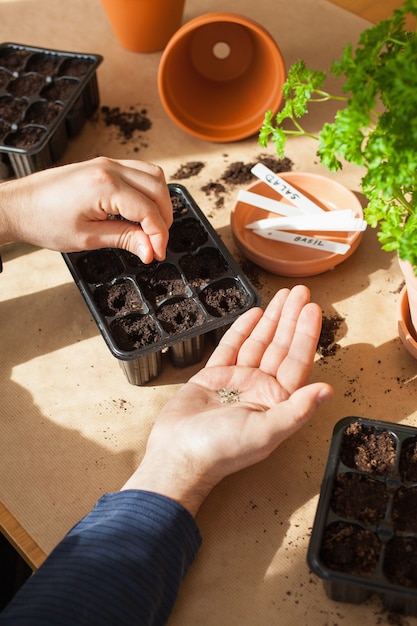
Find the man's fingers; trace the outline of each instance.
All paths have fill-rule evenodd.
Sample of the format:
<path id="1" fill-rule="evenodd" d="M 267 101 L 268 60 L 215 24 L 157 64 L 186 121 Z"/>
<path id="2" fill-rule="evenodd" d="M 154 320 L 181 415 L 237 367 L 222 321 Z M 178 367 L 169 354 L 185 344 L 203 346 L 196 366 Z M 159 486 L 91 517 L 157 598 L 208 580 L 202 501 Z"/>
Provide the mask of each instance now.
<path id="1" fill-rule="evenodd" d="M 262 309 L 255 307 L 248 310 L 237 319 L 225 334 L 207 362 L 207 366 L 230 365 L 235 365 L 237 361 L 238 355 L 242 345 L 253 330 L 263 313 Z"/>

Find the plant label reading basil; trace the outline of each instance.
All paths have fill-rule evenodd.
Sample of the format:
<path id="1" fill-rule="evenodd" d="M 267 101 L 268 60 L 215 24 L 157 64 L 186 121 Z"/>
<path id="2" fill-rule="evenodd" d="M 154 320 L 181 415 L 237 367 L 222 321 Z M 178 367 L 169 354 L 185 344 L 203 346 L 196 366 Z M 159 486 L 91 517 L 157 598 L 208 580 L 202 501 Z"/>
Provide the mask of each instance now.
<path id="1" fill-rule="evenodd" d="M 322 209 L 299 191 L 263 164 L 258 162 L 251 170 L 253 174 L 282 196 L 290 201 L 299 209 L 301 213 L 322 213 L 324 209 Z"/>
<path id="2" fill-rule="evenodd" d="M 310 237 L 303 236 L 298 234 L 280 231 L 272 230 L 267 231 L 259 229 L 254 229 L 253 232 L 258 235 L 265 238 L 296 245 L 319 249 L 319 250 L 341 254 L 346 254 L 350 248 L 350 244 L 345 244 L 338 242 Z"/>

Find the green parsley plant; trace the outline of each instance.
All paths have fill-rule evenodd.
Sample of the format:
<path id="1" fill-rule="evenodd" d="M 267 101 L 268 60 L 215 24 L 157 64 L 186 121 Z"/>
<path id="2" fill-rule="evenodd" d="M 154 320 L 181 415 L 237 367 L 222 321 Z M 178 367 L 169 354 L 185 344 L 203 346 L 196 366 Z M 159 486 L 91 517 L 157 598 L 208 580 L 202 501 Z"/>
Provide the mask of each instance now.
<path id="1" fill-rule="evenodd" d="M 407 15 L 417 16 L 417 0 L 406 0 L 401 8 L 395 10 L 390 18 L 364 30 L 355 49 L 350 44 L 345 47 L 339 60 L 333 62 L 330 72 L 343 80 L 343 96 L 332 95 L 323 88 L 327 73 L 307 68 L 303 61 L 298 61 L 289 69 L 283 89 L 284 105 L 275 116 L 270 110 L 266 114 L 259 135 L 259 144 L 265 148 L 271 140 L 282 159 L 287 139 L 293 136 L 308 136 L 318 140 L 318 155 L 322 164 L 330 171 L 341 169 L 343 160 L 358 165 L 366 170 L 361 182 L 362 190 L 368 201 L 364 216 L 371 227 L 379 227 L 378 236 L 382 249 L 397 252 L 401 259 L 410 261 L 417 275 L 417 33 L 405 27 Z M 305 131 L 299 120 L 307 114 L 309 105 L 328 100 L 339 100 L 342 106 L 337 112 L 333 122 L 324 124 L 317 136 Z M 291 128 L 283 127 L 283 122 L 290 120 Z"/>

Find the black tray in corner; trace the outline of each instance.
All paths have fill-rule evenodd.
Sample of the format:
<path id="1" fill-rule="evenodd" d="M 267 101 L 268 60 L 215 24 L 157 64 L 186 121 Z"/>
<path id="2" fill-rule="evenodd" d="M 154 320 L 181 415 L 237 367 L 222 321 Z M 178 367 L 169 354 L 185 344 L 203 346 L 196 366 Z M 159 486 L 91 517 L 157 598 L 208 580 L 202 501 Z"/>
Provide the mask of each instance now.
<path id="1" fill-rule="evenodd" d="M 400 424 L 357 417 L 346 417 L 338 422 L 334 429 L 307 555 L 307 562 L 312 571 L 323 579 L 325 592 L 332 600 L 361 604 L 373 593 L 379 594 L 386 610 L 417 617 L 417 428 Z"/>
<path id="2" fill-rule="evenodd" d="M 171 226 L 166 260 L 145 265 L 136 255 L 114 248 L 83 252 L 62 254 L 80 291 L 112 354 L 117 358 L 129 381 L 133 384 L 141 385 L 155 379 L 162 370 L 162 354 L 167 352 L 174 367 L 184 367 L 201 361 L 206 337 L 215 345 L 237 317 L 250 308 L 260 304 L 260 297 L 225 245 L 183 185 L 170 184 L 169 188 L 173 207 L 174 220 Z"/>
<path id="3" fill-rule="evenodd" d="M 20 177 L 49 167 L 63 155 L 70 137 L 75 136 L 100 104 L 96 71 L 103 59 L 101 55 L 61 51 L 11 43 L 2 43 L 0 47 L 0 157 L 9 162 L 16 176 Z"/>

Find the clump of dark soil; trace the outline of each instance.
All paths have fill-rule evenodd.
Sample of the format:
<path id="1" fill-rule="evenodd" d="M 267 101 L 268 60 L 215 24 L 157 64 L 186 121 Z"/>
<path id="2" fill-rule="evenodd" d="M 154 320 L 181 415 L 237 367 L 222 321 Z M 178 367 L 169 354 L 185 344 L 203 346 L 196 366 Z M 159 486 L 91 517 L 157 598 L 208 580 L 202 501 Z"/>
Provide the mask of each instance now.
<path id="1" fill-rule="evenodd" d="M 150 302 L 154 303 L 161 299 L 174 296 L 185 295 L 185 284 L 180 273 L 174 265 L 168 264 L 164 264 L 152 271 L 147 271 L 137 276 L 141 288 L 145 296 Z"/>
<path id="2" fill-rule="evenodd" d="M 207 311 L 213 316 L 218 317 L 231 314 L 244 308 L 247 303 L 247 299 L 246 295 L 239 287 L 234 280 L 225 280 L 222 284 L 218 284 L 213 286 L 209 286 L 201 293 L 201 299 Z"/>
<path id="3" fill-rule="evenodd" d="M 50 76 L 55 70 L 59 62 L 59 57 L 55 55 L 41 53 L 37 54 L 34 54 L 29 60 L 25 68 L 27 72 L 37 72 L 46 76 Z"/>
<path id="4" fill-rule="evenodd" d="M 0 65 L 6 68 L 12 72 L 20 70 L 24 66 L 25 62 L 29 55 L 29 52 L 26 50 L 20 50 L 13 48 L 5 48 L 0 51 Z"/>
<path id="5" fill-rule="evenodd" d="M 134 269 L 137 268 L 141 268 L 145 265 L 144 264 L 138 256 L 128 251 L 124 250 L 120 250 L 119 253 L 123 261 L 126 265 L 127 266 Z M 151 267 L 153 262 L 152 263 L 147 266 L 147 267 Z"/>
<path id="6" fill-rule="evenodd" d="M 400 487 L 394 494 L 392 517 L 395 528 L 399 531 L 406 532 L 417 532 L 417 487 Z"/>
<path id="7" fill-rule="evenodd" d="M 385 557 L 384 568 L 384 572 L 390 582 L 394 584 L 401 585 L 408 588 L 417 588 L 417 539 L 414 537 L 395 537 L 387 543 Z"/>
<path id="8" fill-rule="evenodd" d="M 0 69 L 0 88 L 3 88 L 8 83 L 11 78 L 11 77 L 10 73 L 2 69 Z"/>
<path id="9" fill-rule="evenodd" d="M 202 248 L 197 254 L 187 254 L 180 258 L 179 265 L 190 283 L 196 288 L 200 287 L 209 281 L 218 278 L 225 272 L 227 267 L 223 256 L 214 248 Z"/>
<path id="10" fill-rule="evenodd" d="M 44 83 L 44 78 L 38 74 L 33 74 L 29 73 L 21 76 L 10 82 L 8 86 L 8 90 L 10 94 L 17 98 L 26 97 L 31 95 L 39 90 Z"/>
<path id="11" fill-rule="evenodd" d="M 110 329 L 115 342 L 121 350 L 129 351 L 151 345 L 160 340 L 160 333 L 152 317 L 145 315 L 130 315 L 132 316 L 120 317 L 114 320 L 110 325 Z"/>
<path id="12" fill-rule="evenodd" d="M 384 519 L 385 514 L 388 501 L 388 493 L 385 484 L 370 477 L 359 474 L 351 473 L 341 473 L 337 478 L 334 487 L 331 500 L 331 506 L 334 512 L 341 517 L 358 520 L 368 524 L 375 524 Z"/>
<path id="13" fill-rule="evenodd" d="M 190 218 L 179 221 L 174 221 L 170 229 L 168 246 L 171 251 L 175 253 L 179 253 L 196 250 L 196 249 L 207 241 L 208 237 L 207 233 L 200 223 L 195 218 Z"/>
<path id="14" fill-rule="evenodd" d="M 95 290 L 94 297 L 100 310 L 104 315 L 109 316 L 120 315 L 137 311 L 142 311 L 143 303 L 137 290 L 131 281 L 124 281 L 109 285 L 104 285 L 100 286 Z"/>
<path id="15" fill-rule="evenodd" d="M 108 282 L 123 271 L 123 265 L 115 252 L 111 250 L 101 250 L 99 251 L 95 251 L 81 258 L 78 264 L 78 268 L 82 277 L 83 277 L 86 282 L 94 284 L 95 283 Z"/>
<path id="16" fill-rule="evenodd" d="M 180 180 L 187 179 L 193 176 L 198 175 L 203 168 L 205 164 L 200 161 L 191 161 L 181 165 L 180 167 L 174 174 L 171 178 L 173 179 Z"/>
<path id="17" fill-rule="evenodd" d="M 222 195 L 226 193 L 226 188 L 223 184 L 216 182 L 210 182 L 201 188 L 204 193 L 208 196 L 214 196 L 216 199 L 215 204 L 216 208 L 220 208 L 224 206 L 224 196 Z"/>
<path id="18" fill-rule="evenodd" d="M 93 59 L 88 59 L 75 57 L 71 57 L 66 59 L 62 64 L 59 70 L 59 75 L 62 76 L 80 77 L 87 73 L 93 62 Z"/>
<path id="19" fill-rule="evenodd" d="M 215 181 L 210 181 L 203 186 L 202 190 L 207 196 L 215 198 L 215 207 L 220 208 L 224 206 L 224 196 L 230 188 L 239 185 L 246 185 L 254 181 L 256 177 L 252 174 L 251 170 L 253 166 L 260 162 L 267 166 L 275 173 L 290 171 L 293 164 L 291 160 L 286 157 L 282 159 L 272 157 L 261 153 L 255 161 L 246 163 L 242 161 L 237 161 L 230 164 L 223 173 L 219 180 Z"/>
<path id="20" fill-rule="evenodd" d="M 5 97 L 0 98 L 0 118 L 11 123 L 15 122 L 20 120 L 27 105 L 25 101 L 21 101 L 15 100 L 7 96 L 3 96 Z"/>
<path id="21" fill-rule="evenodd" d="M 183 215 L 188 211 L 187 207 L 180 196 L 171 196 L 171 200 L 173 211 L 173 216 L 174 220 Z"/>
<path id="22" fill-rule="evenodd" d="M 251 171 L 252 166 L 253 167 L 254 163 L 246 163 L 242 161 L 238 161 L 230 164 L 226 169 L 221 178 L 222 181 L 229 185 L 233 185 L 246 184 L 254 180 L 255 178 Z"/>
<path id="23" fill-rule="evenodd" d="M 27 126 L 19 129 L 14 133 L 11 133 L 8 137 L 7 141 L 7 145 L 12 146 L 23 149 L 29 149 L 34 147 L 41 141 L 45 134 L 45 130 L 42 128 L 34 126 Z"/>
<path id="24" fill-rule="evenodd" d="M 0 121 L 0 141 L 3 141 L 4 137 L 10 129 L 10 125 L 9 125 L 1 120 Z"/>
<path id="25" fill-rule="evenodd" d="M 70 78 L 66 79 L 60 79 L 47 86 L 43 88 L 41 92 L 41 96 L 51 101 L 58 101 L 63 102 L 69 99 L 72 95 L 78 88 L 79 82 Z"/>
<path id="26" fill-rule="evenodd" d="M 201 325 L 205 322 L 205 318 L 204 314 L 196 302 L 192 298 L 173 301 L 162 305 L 157 312 L 157 318 L 166 332 L 173 335 Z"/>
<path id="27" fill-rule="evenodd" d="M 147 131 L 152 127 L 152 123 L 148 116 L 147 111 L 145 108 L 138 111 L 132 106 L 127 111 L 123 111 L 118 107 L 101 106 L 101 112 L 106 126 L 114 126 L 117 130 L 119 134 L 124 140 L 128 140 L 132 138 L 135 132 L 140 132 Z"/>
<path id="28" fill-rule="evenodd" d="M 371 576 L 376 568 L 381 548 L 381 545 L 375 533 L 354 524 L 342 522 L 336 522 L 328 526 L 324 533 L 320 556 L 324 564 L 331 569 L 355 575 L 366 576 Z"/>
<path id="29" fill-rule="evenodd" d="M 37 101 L 30 106 L 25 116 L 25 122 L 33 124 L 48 125 L 57 117 L 63 108 L 62 104 L 53 102 Z"/>
<path id="30" fill-rule="evenodd" d="M 257 162 L 263 163 L 263 164 L 275 173 L 279 173 L 292 170 L 293 162 L 287 157 L 280 159 L 261 154 L 255 162 L 245 163 L 240 161 L 230 164 L 220 179 L 229 185 L 237 185 L 250 183 L 256 179 L 251 170 Z"/>
<path id="31" fill-rule="evenodd" d="M 385 475 L 391 473 L 395 464 L 396 444 L 394 438 L 387 430 L 376 432 L 360 423 L 352 423 L 347 427 L 343 438 L 341 452 L 341 459 L 346 466 L 373 474 L 380 475 Z"/>
<path id="32" fill-rule="evenodd" d="M 317 353 L 322 356 L 326 357 L 334 355 L 340 347 L 335 340 L 341 324 L 345 321 L 344 318 L 338 315 L 326 316 L 323 313 L 322 320 L 322 327 L 317 348 Z"/>
<path id="33" fill-rule="evenodd" d="M 401 449 L 399 467 L 400 474 L 403 481 L 417 482 L 417 441 L 414 437 L 404 442 Z"/>
<path id="34" fill-rule="evenodd" d="M 260 290 L 263 286 L 263 284 L 260 277 L 261 273 L 259 266 L 258 266 L 246 258 L 243 257 L 239 259 L 239 264 L 245 274 L 251 282 L 256 289 Z"/>

